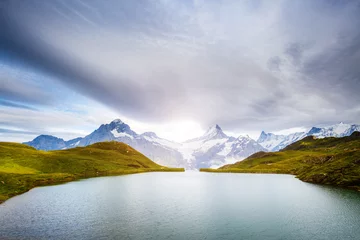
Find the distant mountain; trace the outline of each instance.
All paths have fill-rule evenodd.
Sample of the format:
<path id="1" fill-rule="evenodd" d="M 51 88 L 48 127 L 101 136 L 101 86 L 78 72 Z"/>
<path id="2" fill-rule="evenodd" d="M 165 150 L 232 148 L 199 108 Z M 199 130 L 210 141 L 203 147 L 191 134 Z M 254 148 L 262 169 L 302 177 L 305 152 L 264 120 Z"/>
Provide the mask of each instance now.
<path id="1" fill-rule="evenodd" d="M 287 135 L 278 135 L 271 133 L 266 133 L 262 131 L 258 140 L 257 141 L 259 144 L 269 151 L 278 151 L 290 144 L 303 138 L 308 135 L 304 132 L 300 132 L 294 133 Z"/>
<path id="2" fill-rule="evenodd" d="M 339 137 L 350 136 L 353 132 L 358 131 L 360 131 L 360 125 L 352 124 L 344 124 L 343 122 L 339 122 L 341 123 L 325 127 L 319 128 L 315 127 L 311 128 L 307 135 L 308 136 L 313 135 L 311 136 L 315 136 L 318 138 L 331 137 Z"/>
<path id="3" fill-rule="evenodd" d="M 115 120 L 108 124 L 102 124 L 100 127 L 90 134 L 86 136 L 80 141 L 79 146 L 86 146 L 94 143 L 106 141 L 112 141 L 112 140 L 126 143 L 130 145 L 134 142 L 134 139 L 138 136 L 135 132 L 130 129 L 129 125 L 126 124 L 119 119 L 115 119 Z"/>
<path id="4" fill-rule="evenodd" d="M 45 151 L 53 150 L 66 149 L 76 147 L 79 143 L 82 138 L 81 137 L 73 139 L 68 141 L 64 141 L 62 138 L 58 138 L 50 135 L 40 135 L 31 141 L 27 142 L 24 142 L 24 144 L 34 147 L 35 149 L 42 150 L 47 150 Z"/>
<path id="5" fill-rule="evenodd" d="M 182 153 L 190 168 L 194 168 L 197 169 L 205 167 L 215 167 L 241 160 L 254 153 L 260 151 L 267 151 L 262 146 L 248 136 L 240 136 L 237 138 L 227 136 L 217 124 L 209 129 L 203 136 L 184 142 L 178 150 Z"/>
<path id="6" fill-rule="evenodd" d="M 324 127 L 313 127 L 307 132 L 300 132 L 294 133 L 287 135 L 278 135 L 271 133 L 266 133 L 262 131 L 257 141 L 258 143 L 269 151 L 278 151 L 293 143 L 306 137 L 307 136 L 314 136 L 318 138 L 333 137 L 340 137 L 349 136 L 356 131 L 360 131 L 360 125 L 352 124 L 345 124 L 341 122 L 337 124 Z"/>
<path id="7" fill-rule="evenodd" d="M 136 149 L 157 163 L 162 165 L 174 167 L 183 167 L 189 169 L 197 169 L 201 167 L 217 167 L 226 163 L 232 163 L 240 160 L 258 151 L 267 151 L 262 146 L 248 136 L 241 136 L 237 138 L 227 136 L 218 125 L 211 127 L 203 136 L 181 143 L 174 142 L 158 137 L 154 132 L 147 132 L 142 134 L 138 134 L 131 129 L 130 126 L 118 119 L 116 119 L 108 124 L 103 124 L 97 129 L 83 138 L 78 138 L 67 141 L 52 136 L 44 135 L 40 135 L 32 141 L 24 143 L 42 150 L 52 150 L 73 148 L 79 146 L 87 146 L 97 142 L 112 141 L 124 142 Z"/>
<path id="8" fill-rule="evenodd" d="M 100 127 L 90 134 L 84 137 L 80 142 L 78 146 L 86 146 L 97 142 L 110 141 L 116 141 L 125 143 L 131 146 L 139 151 L 157 163 L 168 166 L 177 167 L 183 167 L 184 163 L 183 159 L 180 153 L 175 149 L 166 145 L 168 142 L 171 146 L 170 141 L 168 141 L 157 137 L 155 133 L 145 133 L 140 135 L 135 132 L 131 130 L 130 126 L 123 122 L 119 119 L 115 119 L 115 120 L 108 124 L 102 124 Z"/>
<path id="9" fill-rule="evenodd" d="M 84 138 L 81 137 L 79 137 L 65 142 L 66 144 L 66 149 L 77 147 L 82 139 Z"/>

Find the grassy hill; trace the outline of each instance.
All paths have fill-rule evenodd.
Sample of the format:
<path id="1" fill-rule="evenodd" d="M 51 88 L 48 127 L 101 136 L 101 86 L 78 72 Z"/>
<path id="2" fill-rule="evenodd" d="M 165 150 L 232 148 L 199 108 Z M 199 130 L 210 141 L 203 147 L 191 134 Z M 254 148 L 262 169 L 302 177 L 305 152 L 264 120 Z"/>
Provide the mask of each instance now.
<path id="1" fill-rule="evenodd" d="M 40 151 L 24 144 L 14 143 L 0 142 L 0 203 L 10 197 L 27 191 L 36 186 L 46 185 L 72 181 L 78 179 L 98 176 L 111 175 L 115 175 L 154 171 L 184 171 L 184 169 L 172 168 L 163 167 L 155 163 L 134 149 L 124 143 L 116 142 L 101 142 L 85 147 L 80 147 L 66 150 L 50 151 Z"/>
<path id="2" fill-rule="evenodd" d="M 354 132 L 351 136 L 340 138 L 330 138 L 316 139 L 311 136 L 307 137 L 288 146 L 284 149 L 278 152 L 259 152 L 252 155 L 243 161 L 224 166 L 218 169 L 200 169 L 200 171 L 215 172 L 257 173 L 278 173 L 293 174 L 297 176 L 300 180 L 313 183 L 334 185 L 348 187 L 352 187 L 360 190 L 360 132 Z"/>

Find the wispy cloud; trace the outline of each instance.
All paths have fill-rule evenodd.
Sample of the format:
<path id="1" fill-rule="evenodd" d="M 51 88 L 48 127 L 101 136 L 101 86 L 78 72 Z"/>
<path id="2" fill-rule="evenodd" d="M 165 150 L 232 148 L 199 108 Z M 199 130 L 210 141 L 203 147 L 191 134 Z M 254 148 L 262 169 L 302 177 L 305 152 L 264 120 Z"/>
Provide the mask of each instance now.
<path id="1" fill-rule="evenodd" d="M 0 98 L 0 105 L 8 107 L 21 108 L 30 110 L 34 110 L 36 111 L 37 109 L 30 106 L 25 105 L 17 103 L 4 100 L 1 100 Z"/>

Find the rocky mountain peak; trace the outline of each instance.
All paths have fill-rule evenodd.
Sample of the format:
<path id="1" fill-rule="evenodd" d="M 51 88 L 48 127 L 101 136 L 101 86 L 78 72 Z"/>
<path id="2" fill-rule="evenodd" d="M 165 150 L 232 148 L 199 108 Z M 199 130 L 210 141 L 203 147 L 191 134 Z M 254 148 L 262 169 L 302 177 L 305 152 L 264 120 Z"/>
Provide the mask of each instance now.
<path id="1" fill-rule="evenodd" d="M 266 140 L 268 135 L 265 131 L 262 131 L 257 141 L 258 142 L 262 142 Z"/>
<path id="2" fill-rule="evenodd" d="M 105 125 L 105 129 L 106 128 L 112 131 L 113 130 L 117 130 L 115 131 L 119 133 L 122 132 L 131 133 L 133 132 L 130 127 L 130 126 L 125 123 L 119 119 L 115 119 L 110 123 Z"/>
<path id="3" fill-rule="evenodd" d="M 221 127 L 217 124 L 215 124 L 215 125 L 209 128 L 203 136 L 203 137 L 210 138 L 227 138 L 228 136 L 222 131 Z"/>
<path id="4" fill-rule="evenodd" d="M 122 120 L 118 119 L 114 119 L 111 123 L 117 124 L 121 124 L 124 123 Z"/>

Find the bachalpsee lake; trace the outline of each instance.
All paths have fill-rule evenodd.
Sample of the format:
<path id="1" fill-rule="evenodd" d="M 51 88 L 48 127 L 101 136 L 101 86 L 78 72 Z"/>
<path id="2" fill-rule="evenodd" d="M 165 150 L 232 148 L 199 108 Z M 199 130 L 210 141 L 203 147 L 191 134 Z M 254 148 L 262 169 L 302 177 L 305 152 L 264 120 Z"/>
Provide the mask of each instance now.
<path id="1" fill-rule="evenodd" d="M 190 172 L 180 173 L 169 173 L 159 172 L 110 177 L 103 177 L 84 180 L 54 186 L 40 187 L 13 198 L 0 205 L 0 239 L 205 239 L 337 239 L 360 239 L 360 193 L 350 190 L 304 183 L 290 175 L 211 173 Z"/>

